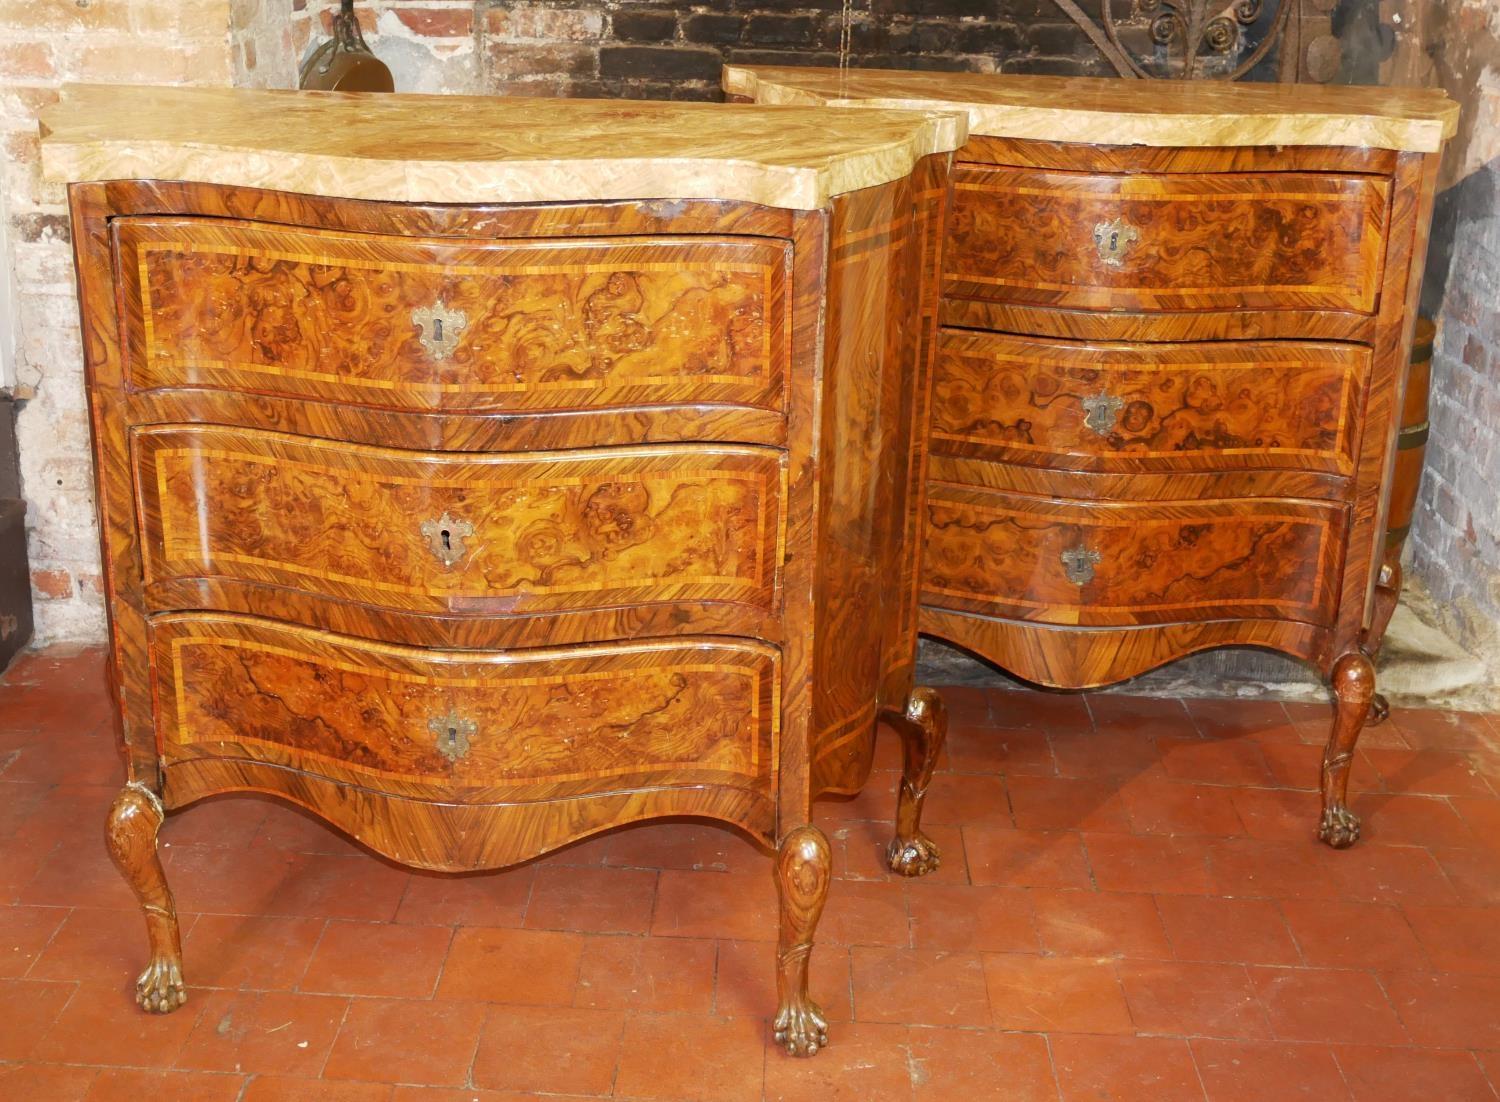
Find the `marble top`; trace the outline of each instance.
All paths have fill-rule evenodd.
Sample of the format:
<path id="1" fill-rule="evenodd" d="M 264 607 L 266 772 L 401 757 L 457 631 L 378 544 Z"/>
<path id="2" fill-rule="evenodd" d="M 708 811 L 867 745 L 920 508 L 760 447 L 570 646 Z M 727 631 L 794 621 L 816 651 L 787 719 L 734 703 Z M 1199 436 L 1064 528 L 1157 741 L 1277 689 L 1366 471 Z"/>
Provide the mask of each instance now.
<path id="1" fill-rule="evenodd" d="M 905 177 L 921 156 L 955 150 L 966 138 L 963 114 L 902 110 L 849 113 L 809 107 L 609 100 L 574 100 L 67 84 L 59 102 L 40 113 L 43 171 L 51 180 L 157 179 L 236 185 L 344 198 L 449 203 L 664 199 L 722 199 L 793 209 L 818 209 L 836 195 Z"/>
<path id="2" fill-rule="evenodd" d="M 966 111 L 972 135 L 1105 144 L 1177 147 L 1295 145 L 1368 147 L 1431 153 L 1455 132 L 1460 107 L 1439 89 L 1130 80 L 1117 79 L 795 67 L 748 67 L 731 65 L 722 70 L 724 91 L 765 103 Z"/>

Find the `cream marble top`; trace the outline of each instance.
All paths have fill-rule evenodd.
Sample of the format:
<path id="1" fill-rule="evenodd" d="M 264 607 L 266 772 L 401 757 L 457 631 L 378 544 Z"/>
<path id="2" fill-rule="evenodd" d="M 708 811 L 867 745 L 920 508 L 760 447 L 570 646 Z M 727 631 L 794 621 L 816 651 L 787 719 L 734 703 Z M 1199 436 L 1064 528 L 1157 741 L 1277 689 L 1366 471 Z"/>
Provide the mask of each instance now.
<path id="1" fill-rule="evenodd" d="M 790 67 L 729 67 L 722 71 L 725 92 L 747 96 L 761 103 L 968 111 L 969 131 L 975 135 L 1120 145 L 1191 146 L 1307 145 L 1369 147 L 1432 153 L 1456 130 L 1459 106 L 1438 89 L 1121 80 L 1117 79 Z"/>
<path id="2" fill-rule="evenodd" d="M 831 196 L 903 178 L 921 156 L 955 150 L 966 138 L 963 114 L 895 110 L 852 113 L 796 106 L 406 95 L 68 84 L 59 102 L 41 113 L 43 173 L 51 180 L 160 179 L 247 186 L 344 198 L 450 203 L 699 198 L 744 201 L 791 209 L 822 208 Z"/>

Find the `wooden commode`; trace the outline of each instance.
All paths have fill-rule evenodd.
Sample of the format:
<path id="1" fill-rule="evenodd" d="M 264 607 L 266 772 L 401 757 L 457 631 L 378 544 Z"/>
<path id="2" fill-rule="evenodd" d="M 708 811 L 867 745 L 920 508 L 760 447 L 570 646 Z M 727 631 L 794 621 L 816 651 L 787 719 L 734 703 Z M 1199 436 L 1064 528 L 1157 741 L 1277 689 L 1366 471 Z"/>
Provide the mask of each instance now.
<path id="1" fill-rule="evenodd" d="M 949 181 L 919 627 L 1041 685 L 1076 689 L 1121 681 L 1174 658 L 1226 644 L 1270 647 L 1314 664 L 1330 678 L 1337 707 L 1323 766 L 1321 838 L 1339 848 L 1357 840 L 1360 822 L 1345 804 L 1353 746 L 1377 695 L 1370 657 L 1389 621 L 1400 585 L 1399 564 L 1382 557 L 1404 371 L 1411 341 L 1441 145 L 1456 124 L 1457 107 L 1439 91 L 728 67 L 723 80 L 730 97 L 783 104 L 964 110 L 971 130 Z"/>
<path id="2" fill-rule="evenodd" d="M 176 917 L 154 846 L 164 812 L 219 792 L 268 792 L 309 809 L 381 854 L 421 868 L 474 871 L 520 862 L 615 825 L 673 815 L 727 822 L 776 851 L 780 910 L 778 1041 L 804 1056 L 826 1043 L 826 1023 L 807 993 L 807 959 L 831 876 L 829 843 L 809 818 L 817 795 L 858 791 L 870 771 L 876 719 L 888 718 L 908 743 L 892 867 L 915 876 L 939 859 L 917 822 L 945 725 L 936 695 L 913 686 L 919 505 L 937 298 L 936 255 L 951 151 L 965 139 L 962 116 L 896 111 L 855 115 L 810 108 L 479 99 L 75 86 L 42 116 L 45 171 L 69 182 L 113 646 L 111 668 L 130 780 L 109 818 L 109 848 L 145 908 L 153 958 L 138 987 L 143 1007 L 168 1012 L 185 999 Z"/>

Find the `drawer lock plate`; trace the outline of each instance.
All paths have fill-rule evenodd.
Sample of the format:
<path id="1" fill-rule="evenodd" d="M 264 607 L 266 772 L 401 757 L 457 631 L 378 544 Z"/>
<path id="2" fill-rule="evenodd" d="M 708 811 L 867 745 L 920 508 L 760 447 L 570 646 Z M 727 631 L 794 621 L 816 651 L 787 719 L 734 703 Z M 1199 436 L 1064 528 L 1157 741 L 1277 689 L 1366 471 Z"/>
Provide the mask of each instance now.
<path id="1" fill-rule="evenodd" d="M 1064 550 L 1060 556 L 1068 582 L 1081 587 L 1094 579 L 1096 565 L 1100 562 L 1101 556 L 1099 552 L 1080 546 Z"/>
<path id="2" fill-rule="evenodd" d="M 474 526 L 469 522 L 453 518 L 446 511 L 439 519 L 423 521 L 420 526 L 421 534 L 427 539 L 430 550 L 446 567 L 451 567 L 466 554 L 465 539 L 474 535 Z"/>
<path id="3" fill-rule="evenodd" d="M 1125 401 L 1121 398 L 1105 394 L 1086 396 L 1081 399 L 1085 415 L 1084 423 L 1087 428 L 1102 436 L 1107 436 L 1116 426 L 1119 413 Z"/>
<path id="4" fill-rule="evenodd" d="M 434 360 L 441 361 L 448 358 L 456 346 L 460 335 L 467 326 L 467 314 L 461 310 L 448 308 L 444 302 L 440 300 L 431 306 L 418 308 L 412 311 L 412 323 L 420 329 L 420 342 Z"/>
<path id="5" fill-rule="evenodd" d="M 1094 227 L 1093 234 L 1100 260 L 1108 265 L 1117 267 L 1123 265 L 1126 256 L 1135 242 L 1139 240 L 1140 235 L 1138 229 L 1122 218 L 1118 218 L 1110 222 L 1100 222 Z"/>
<path id="6" fill-rule="evenodd" d="M 435 736 L 438 751 L 451 762 L 456 762 L 468 755 L 470 748 L 470 741 L 477 731 L 477 726 L 475 722 L 459 715 L 454 708 L 447 715 L 430 719 L 428 723 L 429 731 Z"/>

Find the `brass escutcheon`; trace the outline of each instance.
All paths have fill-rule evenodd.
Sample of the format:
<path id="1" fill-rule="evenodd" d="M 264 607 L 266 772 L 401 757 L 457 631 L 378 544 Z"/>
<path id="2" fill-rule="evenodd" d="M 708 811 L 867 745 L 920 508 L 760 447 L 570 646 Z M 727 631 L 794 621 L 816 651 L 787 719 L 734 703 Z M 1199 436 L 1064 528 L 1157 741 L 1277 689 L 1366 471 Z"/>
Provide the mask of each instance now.
<path id="1" fill-rule="evenodd" d="M 429 731 L 436 736 L 437 750 L 451 762 L 455 762 L 467 756 L 471 747 L 470 740 L 477 732 L 477 723 L 461 716 L 451 707 L 447 715 L 429 719 L 428 724 Z"/>
<path id="2" fill-rule="evenodd" d="M 1060 556 L 1068 581 L 1077 586 L 1084 586 L 1094 579 L 1096 566 L 1102 557 L 1099 552 L 1080 546 L 1064 550 Z"/>
<path id="3" fill-rule="evenodd" d="M 464 540 L 474 534 L 474 526 L 467 521 L 452 518 L 446 511 L 439 519 L 423 521 L 420 526 L 421 533 L 428 541 L 430 551 L 447 567 L 451 567 L 463 557 L 467 550 Z"/>
<path id="4" fill-rule="evenodd" d="M 450 310 L 441 299 L 431 306 L 418 308 L 412 311 L 412 322 L 421 331 L 419 340 L 432 358 L 439 361 L 447 359 L 456 346 L 460 335 L 467 325 L 467 316 L 464 311 L 456 309 Z"/>
<path id="5" fill-rule="evenodd" d="M 1113 266 L 1121 266 L 1131 247 L 1140 237 L 1139 231 L 1123 218 L 1118 218 L 1111 222 L 1100 222 L 1094 228 L 1093 235 L 1100 259 L 1106 264 Z"/>
<path id="6" fill-rule="evenodd" d="M 1116 426 L 1118 415 L 1125 402 L 1122 398 L 1105 394 L 1082 397 L 1081 403 L 1085 412 L 1084 425 L 1100 435 L 1108 435 Z"/>

